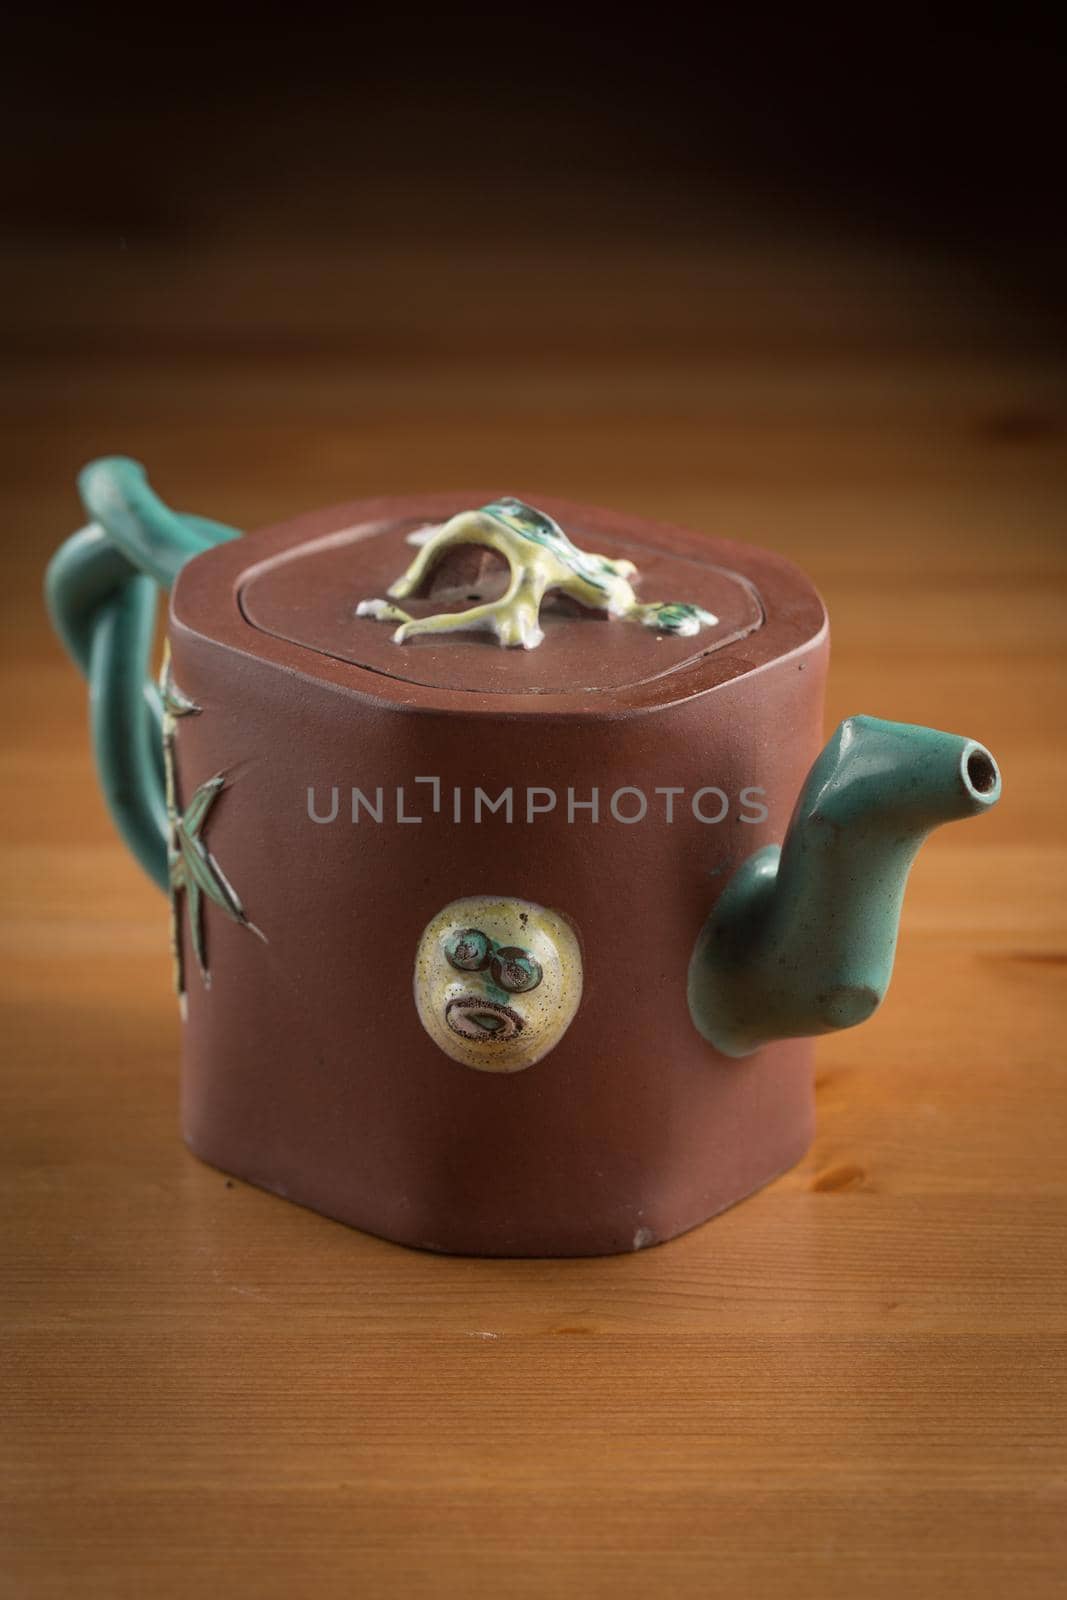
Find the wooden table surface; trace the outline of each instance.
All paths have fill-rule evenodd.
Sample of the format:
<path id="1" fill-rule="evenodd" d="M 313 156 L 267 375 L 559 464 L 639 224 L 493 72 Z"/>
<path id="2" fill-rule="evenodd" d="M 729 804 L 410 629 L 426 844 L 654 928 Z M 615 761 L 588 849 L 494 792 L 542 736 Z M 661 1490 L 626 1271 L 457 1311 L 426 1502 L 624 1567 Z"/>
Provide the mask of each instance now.
<path id="1" fill-rule="evenodd" d="M 8 259 L 3 303 L 18 310 L 2 403 L 10 456 L 3 493 L 3 868 L 2 1371 L 0 1594 L 14 1596 L 689 1597 L 1046 1597 L 1067 1585 L 1065 897 L 1064 538 L 1067 492 L 1064 375 L 1022 317 L 947 266 L 813 236 L 770 249 L 757 237 L 647 242 L 639 256 L 592 242 L 569 258 L 441 250 L 429 275 L 408 249 L 326 242 L 312 261 L 271 237 L 233 247 L 223 234 L 191 252 L 87 243 Z M 80 521 L 72 475 L 86 458 L 114 450 L 139 456 L 172 502 L 245 527 L 350 496 L 485 483 L 608 504 L 771 545 L 808 569 L 828 600 L 836 635 L 826 727 L 851 711 L 932 723 L 983 739 L 1003 763 L 1005 798 L 995 814 L 936 835 L 914 869 L 893 990 L 874 1021 L 819 1046 L 817 1142 L 801 1166 L 710 1225 L 638 1256 L 597 1261 L 478 1261 L 412 1253 L 324 1220 L 200 1165 L 180 1144 L 176 1119 L 178 1040 L 163 903 L 113 837 L 90 775 L 83 690 L 46 630 L 38 597 L 43 560 Z"/>

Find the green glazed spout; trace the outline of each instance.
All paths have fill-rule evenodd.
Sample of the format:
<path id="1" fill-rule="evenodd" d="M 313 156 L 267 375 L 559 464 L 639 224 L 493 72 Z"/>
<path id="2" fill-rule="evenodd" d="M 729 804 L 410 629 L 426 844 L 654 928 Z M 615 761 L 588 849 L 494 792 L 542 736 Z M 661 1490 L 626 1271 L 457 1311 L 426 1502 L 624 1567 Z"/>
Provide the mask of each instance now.
<path id="1" fill-rule="evenodd" d="M 799 797 L 784 844 L 757 851 L 734 873 L 700 934 L 690 962 L 687 999 L 697 1030 L 724 1055 L 743 1058 L 774 1039 L 823 1034 L 865 1021 L 882 1002 L 891 977 L 902 902 L 909 870 L 923 841 L 935 827 L 989 810 L 1000 799 L 1001 778 L 993 757 L 976 741 L 927 728 L 859 716 L 844 720 L 816 761 Z"/>

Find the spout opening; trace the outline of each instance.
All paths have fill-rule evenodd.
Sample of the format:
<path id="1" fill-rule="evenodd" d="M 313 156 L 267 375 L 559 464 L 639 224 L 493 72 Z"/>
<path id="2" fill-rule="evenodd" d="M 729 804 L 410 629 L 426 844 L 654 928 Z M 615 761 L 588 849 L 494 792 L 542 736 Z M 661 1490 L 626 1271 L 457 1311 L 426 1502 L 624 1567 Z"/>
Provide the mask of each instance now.
<path id="1" fill-rule="evenodd" d="M 997 764 L 989 752 L 976 743 L 968 743 L 964 750 L 961 763 L 961 776 L 967 792 L 978 805 L 991 806 L 999 799 L 1001 790 L 1001 778 Z"/>

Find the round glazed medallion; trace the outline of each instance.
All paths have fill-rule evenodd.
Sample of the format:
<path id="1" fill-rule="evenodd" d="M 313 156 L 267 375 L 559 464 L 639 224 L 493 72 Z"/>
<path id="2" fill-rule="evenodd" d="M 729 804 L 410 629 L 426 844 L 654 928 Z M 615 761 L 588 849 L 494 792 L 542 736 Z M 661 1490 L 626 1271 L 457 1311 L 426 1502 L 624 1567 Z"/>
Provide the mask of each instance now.
<path id="1" fill-rule="evenodd" d="M 420 940 L 415 960 L 414 989 L 419 1018 L 433 1041 L 450 1057 L 479 1071 L 511 1073 L 525 1069 L 546 1055 L 563 1037 L 580 1004 L 583 977 L 580 947 L 573 929 L 561 915 L 525 900 L 475 896 L 451 902 L 428 925 Z"/>

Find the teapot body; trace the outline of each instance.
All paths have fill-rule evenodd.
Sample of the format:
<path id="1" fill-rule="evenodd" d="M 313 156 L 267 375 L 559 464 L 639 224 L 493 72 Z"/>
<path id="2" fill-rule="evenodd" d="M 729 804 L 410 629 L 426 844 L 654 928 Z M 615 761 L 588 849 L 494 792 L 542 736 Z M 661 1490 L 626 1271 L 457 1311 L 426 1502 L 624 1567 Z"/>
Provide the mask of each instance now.
<path id="1" fill-rule="evenodd" d="M 302 551 L 343 563 L 344 552 L 453 512 L 456 496 L 339 507 L 199 555 L 182 570 L 173 593 L 169 630 L 172 681 L 190 712 L 175 723 L 173 774 L 179 808 L 217 782 L 203 836 L 219 873 L 247 913 L 245 924 L 208 905 L 199 949 L 188 908 L 178 905 L 175 925 L 184 1002 L 182 1121 L 189 1147 L 226 1171 L 378 1235 L 428 1249 L 488 1255 L 584 1255 L 628 1251 L 669 1238 L 732 1204 L 798 1160 L 813 1130 L 811 1041 L 779 1039 L 743 1065 L 717 1052 L 693 1026 L 686 1000 L 686 965 L 708 910 L 740 861 L 783 836 L 796 795 L 820 746 L 827 635 L 822 606 L 808 581 L 777 557 L 745 551 L 741 580 L 758 598 L 762 625 L 720 653 L 698 650 L 671 669 L 594 689 L 575 677 L 530 695 L 491 679 L 498 653 L 488 640 L 473 646 L 455 687 L 447 648 L 417 643 L 369 668 L 292 637 L 312 607 L 347 622 L 353 597 L 311 580 L 295 624 L 270 620 L 270 577 Z M 566 928 L 574 1009 L 544 1055 L 506 1070 L 478 1070 L 437 1043 L 419 999 L 419 940 L 448 906 L 482 900 L 548 909 Z M 741 566 L 741 548 L 549 501 L 548 510 L 611 546 L 622 535 L 681 561 L 714 561 L 723 573 Z"/>
<path id="2" fill-rule="evenodd" d="M 431 1250 L 488 1255 L 586 1256 L 642 1249 L 692 1227 L 762 1186 L 802 1155 L 813 1131 L 811 1039 L 869 1019 L 888 989 L 908 872 L 923 841 L 942 824 L 980 815 L 999 803 L 1002 777 L 990 751 L 970 737 L 868 716 L 847 717 L 819 751 L 828 637 L 824 607 L 807 577 L 775 554 L 565 502 L 488 498 L 474 511 L 451 495 L 356 502 L 251 535 L 166 507 L 132 460 L 93 462 L 78 479 L 90 523 L 64 543 L 49 566 L 45 594 L 55 629 L 87 680 L 97 773 L 116 824 L 142 865 L 170 895 L 173 969 L 184 1024 L 182 1109 L 185 1137 L 196 1154 L 271 1191 L 393 1240 Z M 161 682 L 149 680 L 157 588 L 174 586 Z"/>

